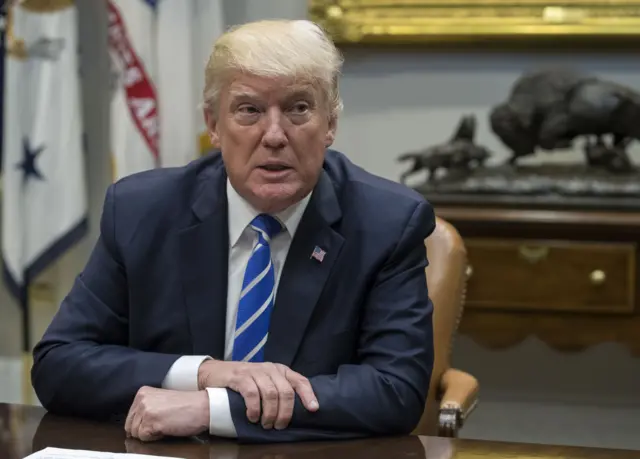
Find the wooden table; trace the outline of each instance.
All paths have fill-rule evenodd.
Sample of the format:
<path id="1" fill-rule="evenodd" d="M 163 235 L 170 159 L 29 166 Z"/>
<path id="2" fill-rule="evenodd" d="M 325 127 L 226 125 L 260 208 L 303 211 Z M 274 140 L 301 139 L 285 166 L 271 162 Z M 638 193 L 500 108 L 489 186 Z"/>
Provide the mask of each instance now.
<path id="1" fill-rule="evenodd" d="M 632 451 L 540 445 L 413 436 L 337 442 L 257 445 L 238 445 L 233 442 L 206 438 L 198 439 L 182 439 L 156 442 L 147 444 L 126 438 L 122 426 L 92 422 L 76 419 L 61 418 L 48 414 L 41 408 L 16 405 L 0 404 L 0 459 L 19 459 L 48 446 L 64 448 L 103 451 L 120 453 L 124 452 L 186 458 L 219 459 L 448 459 L 552 458 L 575 459 L 635 459 L 640 457 L 640 451 Z"/>

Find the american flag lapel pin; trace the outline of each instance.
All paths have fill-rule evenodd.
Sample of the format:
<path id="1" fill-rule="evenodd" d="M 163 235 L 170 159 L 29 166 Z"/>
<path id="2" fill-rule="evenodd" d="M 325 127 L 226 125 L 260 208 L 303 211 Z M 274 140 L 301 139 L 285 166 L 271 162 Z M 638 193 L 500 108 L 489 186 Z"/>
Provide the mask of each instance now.
<path id="1" fill-rule="evenodd" d="M 316 245 L 311 255 L 311 259 L 315 259 L 317 262 L 321 263 L 326 255 L 326 251 L 317 246 Z"/>

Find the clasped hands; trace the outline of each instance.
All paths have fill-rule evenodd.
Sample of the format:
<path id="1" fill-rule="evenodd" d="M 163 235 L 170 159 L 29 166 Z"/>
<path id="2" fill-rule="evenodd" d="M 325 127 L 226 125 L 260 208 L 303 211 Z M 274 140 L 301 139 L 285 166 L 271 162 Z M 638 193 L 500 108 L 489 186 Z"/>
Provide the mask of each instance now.
<path id="1" fill-rule="evenodd" d="M 251 363 L 208 360 L 201 364 L 198 374 L 198 391 L 187 392 L 145 387 L 139 390 L 129 411 L 125 425 L 127 436 L 137 438 L 143 441 L 153 441 L 168 436 L 182 437 L 196 435 L 209 430 L 209 398 L 204 388 L 228 388 L 242 395 L 245 402 L 247 419 L 254 424 L 260 421 L 264 429 L 286 429 L 292 417 L 296 394 L 299 396 L 305 408 L 313 412 L 319 409 L 318 402 L 308 379 L 284 365 L 271 363 Z"/>

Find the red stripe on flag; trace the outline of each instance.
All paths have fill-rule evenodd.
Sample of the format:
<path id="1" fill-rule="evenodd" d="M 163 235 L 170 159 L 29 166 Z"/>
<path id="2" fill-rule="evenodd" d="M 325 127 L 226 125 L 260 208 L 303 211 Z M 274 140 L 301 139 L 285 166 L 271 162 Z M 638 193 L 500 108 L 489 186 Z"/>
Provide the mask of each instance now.
<path id="1" fill-rule="evenodd" d="M 137 129 L 144 138 L 158 166 L 160 165 L 159 144 L 159 119 L 158 100 L 154 86 L 129 39 L 126 26 L 117 7 L 112 1 L 108 0 L 108 43 L 111 54 L 121 62 L 122 80 L 126 94 L 128 107 Z"/>

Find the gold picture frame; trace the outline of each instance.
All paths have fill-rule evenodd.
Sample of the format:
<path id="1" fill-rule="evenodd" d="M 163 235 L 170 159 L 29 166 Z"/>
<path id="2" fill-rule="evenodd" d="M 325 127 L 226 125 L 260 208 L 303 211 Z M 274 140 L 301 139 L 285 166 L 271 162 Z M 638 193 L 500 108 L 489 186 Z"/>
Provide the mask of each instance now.
<path id="1" fill-rule="evenodd" d="M 520 43 L 559 46 L 586 43 L 596 46 L 603 45 L 640 45 L 640 0 L 411 0 L 309 0 L 309 17 L 324 27 L 338 45 L 389 44 L 405 45 L 410 44 L 494 44 L 507 45 Z"/>

